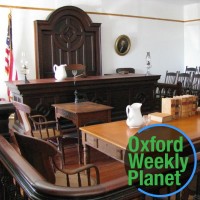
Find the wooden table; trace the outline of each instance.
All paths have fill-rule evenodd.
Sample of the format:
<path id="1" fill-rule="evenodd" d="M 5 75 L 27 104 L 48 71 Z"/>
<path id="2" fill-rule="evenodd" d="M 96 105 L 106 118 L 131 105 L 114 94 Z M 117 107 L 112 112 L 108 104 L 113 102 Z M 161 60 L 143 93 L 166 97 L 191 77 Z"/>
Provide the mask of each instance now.
<path id="1" fill-rule="evenodd" d="M 89 161 L 89 148 L 87 147 L 92 147 L 119 161 L 124 162 L 124 157 L 126 148 L 128 143 L 129 137 L 137 133 L 139 129 L 135 128 L 130 129 L 126 124 L 126 120 L 119 121 L 89 126 L 79 128 L 82 132 L 82 141 L 84 148 L 84 164 L 87 164 Z M 196 115 L 191 117 L 174 120 L 167 123 L 176 127 L 180 129 L 189 136 L 192 141 L 200 139 L 200 115 Z M 151 124 L 157 123 L 159 122 L 151 121 Z"/>
<path id="2" fill-rule="evenodd" d="M 55 116 L 57 120 L 61 117 L 65 118 L 72 121 L 76 127 L 77 128 L 78 136 L 78 147 L 79 161 L 81 164 L 81 144 L 79 127 L 87 125 L 89 123 L 106 122 L 110 122 L 111 120 L 111 110 L 113 107 L 92 102 L 81 102 L 79 103 L 69 103 L 53 104 L 52 106 L 56 107 L 55 108 Z"/>

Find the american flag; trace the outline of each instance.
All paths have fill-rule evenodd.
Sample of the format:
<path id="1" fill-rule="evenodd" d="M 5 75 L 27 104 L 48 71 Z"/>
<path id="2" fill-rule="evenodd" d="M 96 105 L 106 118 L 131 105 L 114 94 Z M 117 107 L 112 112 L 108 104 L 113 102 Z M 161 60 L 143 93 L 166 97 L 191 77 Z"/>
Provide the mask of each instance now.
<path id="1" fill-rule="evenodd" d="M 18 76 L 17 72 L 14 68 L 14 63 L 13 54 L 12 49 L 13 51 L 12 44 L 12 18 L 11 11 L 8 15 L 8 28 L 6 42 L 6 50 L 5 48 L 6 54 L 5 61 L 6 63 L 5 70 L 8 76 L 8 81 L 17 80 L 18 80 Z M 10 101 L 10 92 L 8 89 L 8 97 Z"/>

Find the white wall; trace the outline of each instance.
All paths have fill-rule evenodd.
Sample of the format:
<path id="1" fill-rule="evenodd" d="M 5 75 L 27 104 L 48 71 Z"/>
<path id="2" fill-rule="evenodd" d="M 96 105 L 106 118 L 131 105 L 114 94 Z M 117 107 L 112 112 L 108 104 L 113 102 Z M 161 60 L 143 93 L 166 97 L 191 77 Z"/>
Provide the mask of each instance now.
<path id="1" fill-rule="evenodd" d="M 184 63 L 185 67 L 187 65 L 191 67 L 193 67 L 200 66 L 200 19 L 200 3 L 198 4 L 194 4 L 186 6 L 185 5 L 184 12 L 184 19 L 187 20 L 194 19 L 194 21 L 192 22 L 188 22 L 184 23 L 184 55 L 185 55 L 184 59 Z"/>
<path id="2" fill-rule="evenodd" d="M 5 61 L 5 44 L 7 28 L 7 16 L 10 9 L 1 7 L 1 5 L 23 6 L 32 8 L 29 9 L 12 8 L 13 22 L 13 44 L 15 63 L 19 71 L 20 67 L 21 52 L 25 50 L 29 64 L 30 72 L 28 75 L 28 79 L 35 79 L 35 63 L 34 40 L 34 33 L 33 20 L 44 20 L 51 12 L 47 10 L 34 10 L 33 7 L 55 9 L 62 6 L 73 5 L 78 7 L 88 12 L 108 13 L 117 14 L 137 16 L 141 16 L 143 18 L 105 15 L 97 14 L 90 14 L 91 19 L 95 22 L 102 23 L 101 30 L 102 54 L 102 69 L 103 73 L 113 73 L 117 67 L 133 67 L 136 69 L 136 73 L 146 73 L 145 62 L 146 51 L 150 51 L 152 58 L 152 67 L 151 72 L 155 74 L 161 74 L 163 79 L 166 70 L 173 71 L 180 70 L 180 68 L 184 66 L 184 23 L 175 21 L 152 19 L 153 18 L 160 18 L 176 20 L 183 20 L 183 8 L 179 5 L 167 4 L 166 1 L 154 0 L 96 0 L 90 1 L 88 4 L 88 0 L 45 0 L 41 1 L 37 0 L 20 0 L 13 2 L 13 0 L 1 0 L 0 11 L 1 20 L 0 39 L 0 62 L 4 72 Z M 116 39 L 120 34 L 125 34 L 129 36 L 131 40 L 131 48 L 128 54 L 124 56 L 120 56 L 115 52 L 114 45 Z M 1 90 L 0 97 L 6 97 L 6 89 L 5 82 L 6 78 L 5 73 L 0 73 L 0 84 Z M 18 71 L 20 79 L 24 78 Z M 151 16 L 151 19 L 146 18 Z"/>

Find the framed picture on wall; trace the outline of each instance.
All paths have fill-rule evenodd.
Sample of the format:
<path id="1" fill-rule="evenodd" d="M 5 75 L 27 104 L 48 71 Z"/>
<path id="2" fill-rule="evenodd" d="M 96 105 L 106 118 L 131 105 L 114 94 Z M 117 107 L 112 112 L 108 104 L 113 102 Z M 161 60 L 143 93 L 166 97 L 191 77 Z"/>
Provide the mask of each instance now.
<path id="1" fill-rule="evenodd" d="M 129 52 L 131 45 L 130 38 L 128 36 L 124 35 L 121 35 L 116 39 L 115 44 L 115 50 L 117 54 L 121 55 L 125 55 Z"/>

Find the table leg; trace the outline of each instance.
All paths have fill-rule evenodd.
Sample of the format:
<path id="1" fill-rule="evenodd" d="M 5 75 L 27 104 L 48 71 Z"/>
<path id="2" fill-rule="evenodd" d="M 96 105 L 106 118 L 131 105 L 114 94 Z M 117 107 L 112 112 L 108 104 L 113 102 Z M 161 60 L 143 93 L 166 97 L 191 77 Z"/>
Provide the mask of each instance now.
<path id="1" fill-rule="evenodd" d="M 87 165 L 90 161 L 90 147 L 88 145 L 84 144 L 83 150 L 84 156 L 84 165 Z"/>
<path id="2" fill-rule="evenodd" d="M 77 128 L 78 140 L 78 152 L 79 164 L 82 164 L 82 148 L 81 135 L 81 130 L 80 132 L 79 128 Z"/>

